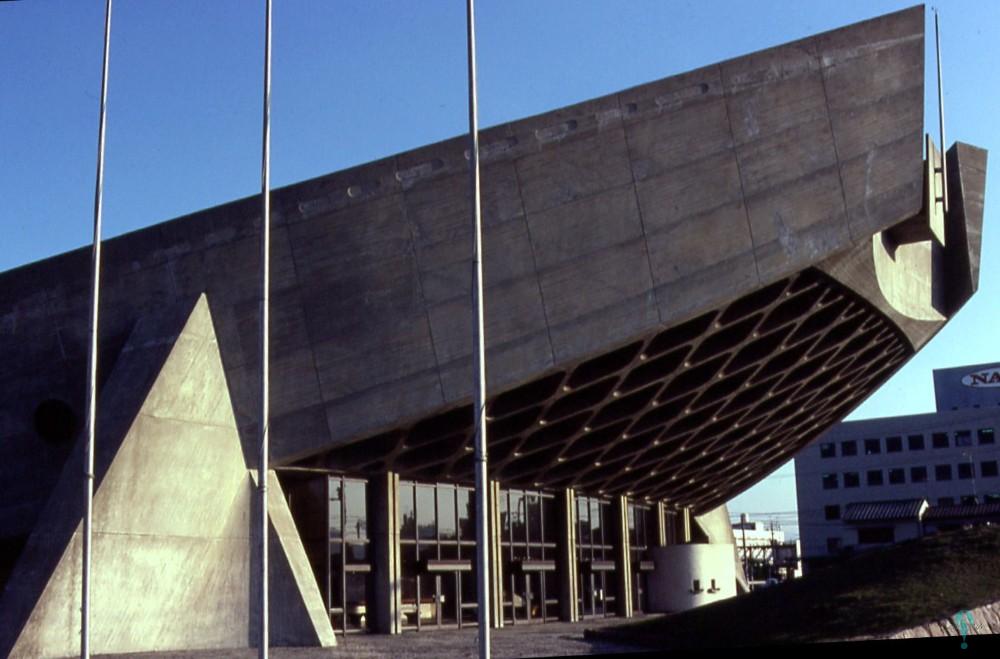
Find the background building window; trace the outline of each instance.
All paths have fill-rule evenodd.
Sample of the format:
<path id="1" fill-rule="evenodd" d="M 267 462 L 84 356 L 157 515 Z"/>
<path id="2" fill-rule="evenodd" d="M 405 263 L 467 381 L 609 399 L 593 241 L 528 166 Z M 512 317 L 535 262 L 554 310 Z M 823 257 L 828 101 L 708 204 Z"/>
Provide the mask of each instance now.
<path id="1" fill-rule="evenodd" d="M 823 489 L 837 489 L 838 485 L 838 481 L 837 474 L 833 473 L 834 474 L 822 474 L 822 485 Z"/>
<path id="2" fill-rule="evenodd" d="M 951 480 L 952 476 L 951 471 L 951 465 L 937 465 L 935 468 L 935 480 L 940 481 L 944 481 Z"/>
<path id="3" fill-rule="evenodd" d="M 938 500 L 938 506 L 949 506 L 954 505 L 954 501 L 953 497 L 940 497 Z"/>
<path id="4" fill-rule="evenodd" d="M 845 472 L 844 475 L 844 488 L 852 488 L 860 486 L 860 480 L 858 472 Z"/>
<path id="5" fill-rule="evenodd" d="M 886 437 L 886 453 L 902 452 L 902 438 L 899 436 Z"/>
<path id="6" fill-rule="evenodd" d="M 826 520 L 840 520 L 840 505 L 828 505 L 824 507 L 824 515 Z"/>
<path id="7" fill-rule="evenodd" d="M 836 554 L 840 550 L 841 546 L 841 539 L 837 537 L 828 537 L 827 540 L 827 549 L 828 553 L 832 554 Z"/>
<path id="8" fill-rule="evenodd" d="M 853 456 L 857 455 L 857 444 L 855 440 L 849 440 L 841 442 L 841 456 L 844 457 Z"/>
<path id="9" fill-rule="evenodd" d="M 927 468 L 923 466 L 912 467 L 910 471 L 911 476 L 910 477 L 911 483 L 922 483 L 927 482 L 928 476 Z"/>
<path id="10" fill-rule="evenodd" d="M 990 461 L 985 461 L 981 462 L 980 471 L 982 477 L 996 477 L 998 474 L 998 468 L 997 461 L 992 460 Z"/>
<path id="11" fill-rule="evenodd" d="M 894 542 L 894 529 L 891 527 L 873 527 L 869 528 L 858 528 L 858 544 L 869 544 L 890 543 Z"/>
<path id="12" fill-rule="evenodd" d="M 978 505 L 978 500 L 975 495 L 967 495 L 961 497 L 961 505 Z"/>
<path id="13" fill-rule="evenodd" d="M 876 438 L 871 439 L 865 439 L 864 442 L 865 455 L 881 454 L 880 439 Z"/>
<path id="14" fill-rule="evenodd" d="M 959 479 L 970 479 L 974 477 L 974 471 L 972 463 L 964 462 L 966 463 L 959 463 L 957 466 L 957 475 Z"/>
<path id="15" fill-rule="evenodd" d="M 905 484 L 905 470 L 902 468 L 894 468 L 888 470 L 888 479 L 890 484 Z"/>
<path id="16" fill-rule="evenodd" d="M 972 446 L 972 438 L 971 431 L 967 430 L 960 430 L 955 432 L 955 446 L 962 447 Z"/>
<path id="17" fill-rule="evenodd" d="M 933 433 L 932 438 L 932 444 L 933 448 L 949 448 L 949 442 L 947 433 L 940 432 L 938 433 Z"/>
<path id="18" fill-rule="evenodd" d="M 908 450 L 922 450 L 925 448 L 924 443 L 924 436 L 921 434 L 917 434 L 915 435 L 909 435 L 907 439 L 908 441 Z"/>
<path id="19" fill-rule="evenodd" d="M 866 475 L 867 477 L 867 486 L 879 486 L 883 485 L 883 472 L 880 470 L 869 470 Z"/>
<path id="20" fill-rule="evenodd" d="M 983 503 L 1000 503 L 1000 493 L 986 493 L 983 498 Z"/>
<path id="21" fill-rule="evenodd" d="M 995 442 L 994 432 L 993 428 L 980 428 L 977 433 L 978 435 L 978 441 L 980 445 L 989 444 L 994 444 Z"/>
<path id="22" fill-rule="evenodd" d="M 826 443 L 820 443 L 820 458 L 830 458 L 835 457 L 835 445 L 831 441 Z"/>

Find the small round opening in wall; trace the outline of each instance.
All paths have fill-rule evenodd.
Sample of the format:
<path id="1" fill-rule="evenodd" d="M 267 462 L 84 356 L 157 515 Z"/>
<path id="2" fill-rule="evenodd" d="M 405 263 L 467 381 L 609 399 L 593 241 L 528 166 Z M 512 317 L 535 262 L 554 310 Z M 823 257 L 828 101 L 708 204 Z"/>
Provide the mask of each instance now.
<path id="1" fill-rule="evenodd" d="M 66 402 L 56 399 L 48 399 L 39 404 L 36 408 L 34 414 L 34 426 L 38 435 L 47 441 L 55 443 L 69 443 L 77 432 L 77 417 L 74 411 Z"/>

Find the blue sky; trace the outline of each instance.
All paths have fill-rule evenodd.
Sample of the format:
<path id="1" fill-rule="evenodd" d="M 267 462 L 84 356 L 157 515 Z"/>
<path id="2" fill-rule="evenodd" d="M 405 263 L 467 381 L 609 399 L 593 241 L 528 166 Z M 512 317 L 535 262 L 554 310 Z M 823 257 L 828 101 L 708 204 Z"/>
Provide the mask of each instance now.
<path id="1" fill-rule="evenodd" d="M 105 238 L 258 192 L 264 0 L 116 0 L 113 19 L 105 197 Z M 279 187 L 462 133 L 467 129 L 464 1 L 274 0 L 272 182 Z M 910 6 L 898 1 L 667 2 L 595 0 L 481 0 L 477 3 L 481 123 L 484 127 L 545 111 Z M 0 54 L 3 64 L 0 88 L 0 271 L 87 244 L 90 240 L 104 3 L 100 0 L 23 0 L 0 4 Z M 991 192 L 997 190 L 995 165 L 989 173 L 980 292 L 930 344 L 849 418 L 932 411 L 931 368 L 1000 360 L 995 344 L 1000 255 Z M 1000 69 L 996 64 L 1000 3 L 943 1 L 936 4 L 941 13 L 948 137 L 994 150 L 999 141 Z M 791 463 L 729 504 L 731 512 L 790 512 L 796 507 Z M 928 10 L 926 129 L 938 140 L 933 70 L 933 20 Z M 779 516 L 785 529 L 795 531 L 792 516 Z"/>

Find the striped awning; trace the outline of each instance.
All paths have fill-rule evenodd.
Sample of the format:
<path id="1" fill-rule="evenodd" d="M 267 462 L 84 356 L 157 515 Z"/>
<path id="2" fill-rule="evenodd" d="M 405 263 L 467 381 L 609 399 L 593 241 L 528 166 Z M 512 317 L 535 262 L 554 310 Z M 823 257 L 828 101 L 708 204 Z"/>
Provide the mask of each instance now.
<path id="1" fill-rule="evenodd" d="M 843 517 L 843 521 L 848 523 L 855 522 L 888 521 L 909 520 L 917 521 L 921 518 L 921 514 L 928 505 L 924 498 L 902 500 L 856 503 L 848 504 Z"/>

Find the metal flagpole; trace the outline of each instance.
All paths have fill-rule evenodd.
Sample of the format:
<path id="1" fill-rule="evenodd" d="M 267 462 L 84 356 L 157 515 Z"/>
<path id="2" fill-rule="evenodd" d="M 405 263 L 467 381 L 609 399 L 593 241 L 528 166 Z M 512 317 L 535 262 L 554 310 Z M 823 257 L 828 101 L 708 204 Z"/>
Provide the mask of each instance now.
<path id="1" fill-rule="evenodd" d="M 271 0 L 265 0 L 266 11 L 265 24 L 264 85 L 261 194 L 262 198 L 261 240 L 261 264 L 262 270 L 260 324 L 261 381 L 260 386 L 260 450 L 258 476 L 258 483 L 260 498 L 260 624 L 259 659 L 266 659 L 268 655 L 269 608 L 268 595 L 268 509 L 267 500 L 269 409 L 269 295 L 270 273 L 270 90 L 271 60 Z"/>
<path id="2" fill-rule="evenodd" d="M 947 187 L 946 145 L 945 140 L 943 91 L 939 20 L 937 9 L 934 10 L 935 20 L 935 29 L 937 68 L 938 101 L 939 109 L 939 128 L 941 144 L 940 149 L 942 160 L 942 186 L 943 208 L 946 215 L 949 209 Z"/>
<path id="3" fill-rule="evenodd" d="M 476 509 L 478 620 L 478 642 L 480 659 L 490 658 L 490 630 L 488 500 L 488 482 L 485 395 L 486 386 L 485 371 L 482 235 L 479 171 L 479 156 L 475 40 L 474 0 L 467 0 L 468 71 L 470 148 L 470 197 L 472 204 L 474 227 L 472 302 L 475 313 L 474 334 L 475 409 Z"/>
<path id="4" fill-rule="evenodd" d="M 88 659 L 90 655 L 90 602 L 94 476 L 94 452 L 97 404 L 97 358 L 101 247 L 101 238 L 107 87 L 112 1 L 106 0 L 106 7 L 99 123 L 97 167 L 95 190 L 92 261 L 92 283 L 87 385 L 87 439 L 84 470 L 85 490 L 85 504 L 82 568 L 81 628 L 81 658 Z"/>

